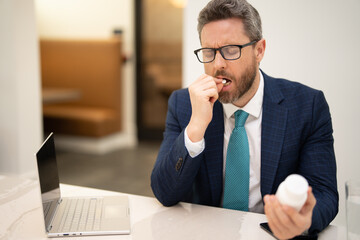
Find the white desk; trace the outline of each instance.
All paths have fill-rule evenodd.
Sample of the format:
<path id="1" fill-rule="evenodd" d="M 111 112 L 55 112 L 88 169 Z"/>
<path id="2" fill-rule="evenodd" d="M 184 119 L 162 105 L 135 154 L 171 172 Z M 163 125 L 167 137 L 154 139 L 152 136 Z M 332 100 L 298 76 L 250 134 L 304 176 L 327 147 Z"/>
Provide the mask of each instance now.
<path id="1" fill-rule="evenodd" d="M 58 238 L 57 239 L 77 240 L 94 239 L 142 239 L 149 240 L 204 239 L 208 240 L 215 239 L 222 239 L 231 240 L 233 239 L 270 240 L 274 239 L 259 227 L 259 223 L 266 221 L 265 215 L 252 213 L 247 213 L 219 208 L 210 207 L 192 204 L 182 203 L 172 207 L 164 207 L 154 198 L 145 197 L 127 194 L 129 196 L 131 212 L 131 234 L 127 235 L 84 237 Z M 0 239 L 46 239 L 42 214 L 41 205 L 40 189 L 37 181 L 5 176 L 0 175 Z M 62 184 L 61 188 L 63 196 L 117 195 L 121 193 Z M 334 240 L 346 238 L 346 231 L 344 227 L 330 226 L 320 234 L 319 239 Z"/>

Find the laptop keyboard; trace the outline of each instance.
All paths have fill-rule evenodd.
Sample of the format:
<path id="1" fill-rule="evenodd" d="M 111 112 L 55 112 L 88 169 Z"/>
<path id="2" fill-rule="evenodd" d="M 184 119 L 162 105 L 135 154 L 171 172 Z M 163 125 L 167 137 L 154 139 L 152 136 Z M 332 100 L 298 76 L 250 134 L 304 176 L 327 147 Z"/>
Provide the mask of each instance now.
<path id="1" fill-rule="evenodd" d="M 43 208 L 45 218 L 46 217 L 50 209 L 51 203 L 52 202 L 46 202 L 44 203 L 43 204 Z"/>
<path id="2" fill-rule="evenodd" d="M 51 201 L 43 202 L 43 210 L 45 218 L 47 218 L 49 213 L 50 213 L 50 209 L 55 208 L 54 204 L 55 205 L 57 205 L 58 201 L 59 200 L 53 200 Z"/>
<path id="3" fill-rule="evenodd" d="M 59 226 L 59 231 L 66 232 L 77 232 L 92 231 L 96 231 L 100 230 L 100 225 L 101 221 L 103 198 L 90 198 L 88 199 L 66 199 L 66 201 L 61 204 L 65 204 L 65 210 L 61 219 L 60 228 Z"/>

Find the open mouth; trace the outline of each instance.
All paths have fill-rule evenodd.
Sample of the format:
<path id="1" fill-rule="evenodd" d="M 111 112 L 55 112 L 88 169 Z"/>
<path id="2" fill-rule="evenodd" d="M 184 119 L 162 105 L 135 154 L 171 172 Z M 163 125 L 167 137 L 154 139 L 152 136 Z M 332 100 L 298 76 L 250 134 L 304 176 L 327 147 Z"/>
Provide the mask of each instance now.
<path id="1" fill-rule="evenodd" d="M 224 78 L 222 80 L 223 85 L 226 86 L 230 85 L 231 81 L 231 80 Z"/>

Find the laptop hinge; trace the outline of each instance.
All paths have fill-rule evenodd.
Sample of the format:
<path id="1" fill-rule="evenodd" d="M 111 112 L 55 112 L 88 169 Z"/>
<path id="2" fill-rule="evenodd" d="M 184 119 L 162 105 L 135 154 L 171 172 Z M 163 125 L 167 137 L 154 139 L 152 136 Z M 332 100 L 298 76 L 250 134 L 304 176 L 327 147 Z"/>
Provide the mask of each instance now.
<path id="1" fill-rule="evenodd" d="M 57 205 L 54 213 L 51 218 L 49 226 L 47 230 L 49 233 L 52 228 L 53 227 L 52 224 L 54 220 L 56 215 L 59 208 L 59 204 L 62 202 L 62 198 L 59 198 L 58 202 L 57 200 Z"/>

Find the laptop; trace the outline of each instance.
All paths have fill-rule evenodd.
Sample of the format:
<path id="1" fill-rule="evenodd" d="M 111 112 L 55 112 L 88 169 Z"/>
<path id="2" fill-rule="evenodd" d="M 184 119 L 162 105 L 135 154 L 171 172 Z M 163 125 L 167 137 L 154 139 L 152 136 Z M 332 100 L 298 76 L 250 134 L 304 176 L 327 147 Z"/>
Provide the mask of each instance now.
<path id="1" fill-rule="evenodd" d="M 54 140 L 54 135 L 52 132 L 44 142 L 36 154 L 39 178 L 43 207 L 45 227 L 48 237 L 78 236 L 89 235 L 103 235 L 126 234 L 130 234 L 130 218 L 129 201 L 127 196 L 110 196 L 102 197 L 98 196 L 90 197 L 74 197 L 62 198 L 61 196 Z"/>

